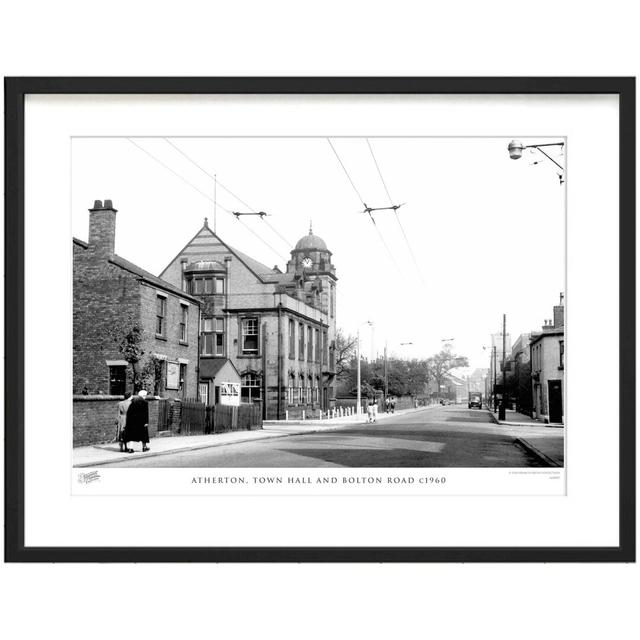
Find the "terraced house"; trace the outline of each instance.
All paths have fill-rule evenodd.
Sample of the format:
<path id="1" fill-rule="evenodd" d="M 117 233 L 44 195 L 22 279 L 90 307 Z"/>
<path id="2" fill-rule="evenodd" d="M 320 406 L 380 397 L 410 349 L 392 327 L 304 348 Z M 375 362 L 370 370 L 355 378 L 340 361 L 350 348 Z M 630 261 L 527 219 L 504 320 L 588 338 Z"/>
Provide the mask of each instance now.
<path id="1" fill-rule="evenodd" d="M 128 318 L 140 328 L 142 357 L 136 366 L 139 371 L 145 368 L 150 372 L 145 386 L 149 392 L 168 398 L 179 398 L 195 395 L 197 382 L 199 301 L 196 297 L 115 254 L 116 210 L 110 200 L 96 200 L 89 212 L 89 241 L 73 238 L 73 394 L 88 396 L 122 396 L 126 390 L 135 391 L 142 383 L 135 380 L 132 362 L 118 345 L 126 337 L 127 329 L 125 322 L 120 340 L 115 339 L 113 328 Z"/>

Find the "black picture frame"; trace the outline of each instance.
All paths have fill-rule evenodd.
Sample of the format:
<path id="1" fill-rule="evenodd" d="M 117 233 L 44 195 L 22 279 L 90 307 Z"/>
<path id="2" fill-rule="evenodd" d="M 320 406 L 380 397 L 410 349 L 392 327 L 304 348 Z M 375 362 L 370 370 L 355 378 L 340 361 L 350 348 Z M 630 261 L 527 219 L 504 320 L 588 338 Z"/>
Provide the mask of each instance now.
<path id="1" fill-rule="evenodd" d="M 9 562 L 635 562 L 635 159 L 635 77 L 285 77 L 18 77 L 5 79 L 5 560 Z M 215 548 L 165 547 L 26 547 L 24 537 L 24 415 L 25 399 L 24 376 L 24 262 L 25 252 L 24 209 L 25 141 L 24 116 L 25 96 L 29 94 L 616 94 L 619 99 L 619 159 L 620 289 L 619 360 L 620 364 L 619 483 L 619 546 L 612 547 L 219 547 Z"/>

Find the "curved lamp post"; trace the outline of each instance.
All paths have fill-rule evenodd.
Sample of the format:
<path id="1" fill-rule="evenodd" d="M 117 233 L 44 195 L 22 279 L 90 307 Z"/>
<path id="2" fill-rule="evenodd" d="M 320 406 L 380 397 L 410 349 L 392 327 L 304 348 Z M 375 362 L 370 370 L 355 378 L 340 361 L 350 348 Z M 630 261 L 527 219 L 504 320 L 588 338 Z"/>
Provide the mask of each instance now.
<path id="1" fill-rule="evenodd" d="M 564 168 L 540 147 L 546 147 L 555 146 L 564 147 L 564 142 L 539 144 L 540 145 L 525 145 L 521 142 L 513 139 L 508 146 L 509 157 L 514 160 L 521 159 L 524 149 L 535 149 L 541 153 L 558 167 L 563 173 L 558 175 L 561 185 L 564 181 Z"/>

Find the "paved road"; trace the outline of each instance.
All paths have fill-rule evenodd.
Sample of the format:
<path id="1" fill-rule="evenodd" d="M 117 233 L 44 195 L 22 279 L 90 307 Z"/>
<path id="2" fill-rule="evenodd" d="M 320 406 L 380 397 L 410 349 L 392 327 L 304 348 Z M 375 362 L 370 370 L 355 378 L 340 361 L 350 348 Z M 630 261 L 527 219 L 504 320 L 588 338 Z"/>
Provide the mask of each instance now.
<path id="1" fill-rule="evenodd" d="M 486 410 L 468 409 L 464 406 L 456 405 L 420 411 L 386 419 L 378 423 L 318 433 L 313 433 L 221 446 L 142 459 L 133 459 L 104 466 L 234 468 L 268 467 L 468 467 L 534 467 L 543 466 L 540 461 L 514 442 L 514 437 L 503 428 L 494 424 Z"/>

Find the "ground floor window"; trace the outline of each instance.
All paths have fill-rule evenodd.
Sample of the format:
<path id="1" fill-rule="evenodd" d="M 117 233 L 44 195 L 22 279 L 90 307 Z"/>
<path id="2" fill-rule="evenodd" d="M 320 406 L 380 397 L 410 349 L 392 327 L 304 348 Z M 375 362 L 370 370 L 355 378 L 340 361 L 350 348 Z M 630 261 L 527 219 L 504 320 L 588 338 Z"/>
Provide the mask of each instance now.
<path id="1" fill-rule="evenodd" d="M 200 383 L 198 386 L 198 393 L 199 401 L 208 406 L 208 391 L 209 387 L 208 383 Z"/>
<path id="2" fill-rule="evenodd" d="M 247 404 L 261 401 L 261 388 L 260 379 L 257 374 L 247 373 L 241 377 L 241 402 Z"/>
<path id="3" fill-rule="evenodd" d="M 122 365 L 115 366 L 109 366 L 109 395 L 124 395 L 126 388 L 126 366 Z"/>

